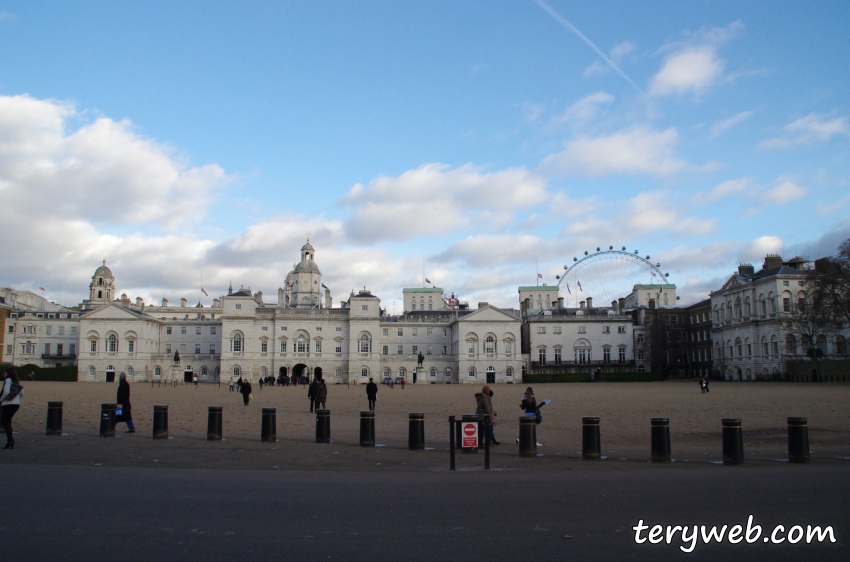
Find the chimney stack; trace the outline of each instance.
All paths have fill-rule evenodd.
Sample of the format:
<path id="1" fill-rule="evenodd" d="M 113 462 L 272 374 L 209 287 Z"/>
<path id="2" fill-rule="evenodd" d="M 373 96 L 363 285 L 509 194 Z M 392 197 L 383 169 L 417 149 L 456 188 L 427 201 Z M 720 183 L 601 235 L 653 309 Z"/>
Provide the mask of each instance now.
<path id="1" fill-rule="evenodd" d="M 743 276 L 744 275 L 752 275 L 755 273 L 754 266 L 751 264 L 741 263 L 738 268 L 738 274 Z"/>
<path id="2" fill-rule="evenodd" d="M 586 302 L 587 308 L 592 308 L 592 297 L 587 297 Z"/>
<path id="3" fill-rule="evenodd" d="M 561 308 L 560 309 L 564 308 L 564 297 L 558 297 L 557 302 L 557 308 Z"/>
<path id="4" fill-rule="evenodd" d="M 584 300 L 583 300 L 581 301 L 580 302 L 580 308 L 585 308 L 585 304 L 586 304 Z"/>
<path id="5" fill-rule="evenodd" d="M 774 254 L 767 254 L 764 260 L 763 269 L 767 271 L 775 269 L 782 265 L 782 257 L 778 255 Z"/>
<path id="6" fill-rule="evenodd" d="M 625 305 L 625 298 L 622 297 L 618 299 L 618 311 L 619 315 L 624 313 Z"/>

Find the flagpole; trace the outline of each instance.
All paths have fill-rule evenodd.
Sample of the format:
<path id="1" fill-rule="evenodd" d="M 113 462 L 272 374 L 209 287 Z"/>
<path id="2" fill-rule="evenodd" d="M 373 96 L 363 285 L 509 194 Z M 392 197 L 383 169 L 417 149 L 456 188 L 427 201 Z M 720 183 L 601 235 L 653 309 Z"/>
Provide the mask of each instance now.
<path id="1" fill-rule="evenodd" d="M 536 267 L 536 286 L 539 286 L 539 281 L 540 277 L 539 272 L 539 267 L 538 260 L 535 261 Z"/>

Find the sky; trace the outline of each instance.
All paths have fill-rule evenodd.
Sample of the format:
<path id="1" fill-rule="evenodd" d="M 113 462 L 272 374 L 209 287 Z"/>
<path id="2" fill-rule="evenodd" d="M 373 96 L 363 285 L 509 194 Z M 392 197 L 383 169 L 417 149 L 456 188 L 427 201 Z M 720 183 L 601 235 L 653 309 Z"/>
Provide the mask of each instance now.
<path id="1" fill-rule="evenodd" d="M 69 306 L 85 298 L 92 274 L 105 258 L 116 277 L 117 292 L 155 304 L 163 298 L 210 302 L 231 284 L 260 290 L 273 302 L 309 233 L 324 280 L 338 303 L 354 289 L 369 288 L 389 311 L 401 311 L 402 287 L 422 287 L 424 278 L 470 302 L 517 308 L 518 285 L 556 284 L 566 265 L 597 247 L 624 247 L 650 256 L 677 286 L 682 305 L 708 298 L 743 262 L 760 265 L 766 253 L 815 258 L 832 253 L 850 234 L 850 4 L 844 1 L 759 3 L 727 2 L 512 0 L 399 2 L 362 0 L 357 2 L 0 1 L 0 285 L 32 291 Z M 588 268 L 587 278 L 606 273 Z"/>

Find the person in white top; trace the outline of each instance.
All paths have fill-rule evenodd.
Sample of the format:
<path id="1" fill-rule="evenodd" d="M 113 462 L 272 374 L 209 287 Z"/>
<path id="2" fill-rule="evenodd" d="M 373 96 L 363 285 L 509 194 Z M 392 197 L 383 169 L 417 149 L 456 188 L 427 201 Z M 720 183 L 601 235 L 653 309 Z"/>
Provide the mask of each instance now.
<path id="1" fill-rule="evenodd" d="M 13 438 L 12 419 L 14 415 L 18 410 L 20 406 L 20 400 L 24 393 L 18 377 L 14 368 L 10 367 L 6 369 L 3 378 L 2 392 L 0 390 L 0 420 L 7 436 L 7 443 L 2 449 L 13 449 L 15 442 Z"/>

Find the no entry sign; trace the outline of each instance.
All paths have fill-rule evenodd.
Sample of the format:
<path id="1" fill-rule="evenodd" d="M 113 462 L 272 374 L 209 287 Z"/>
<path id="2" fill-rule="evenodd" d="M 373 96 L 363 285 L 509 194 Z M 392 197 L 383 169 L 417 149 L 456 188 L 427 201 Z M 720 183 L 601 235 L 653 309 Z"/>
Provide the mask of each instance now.
<path id="1" fill-rule="evenodd" d="M 478 422 L 462 422 L 462 448 L 478 448 Z"/>

